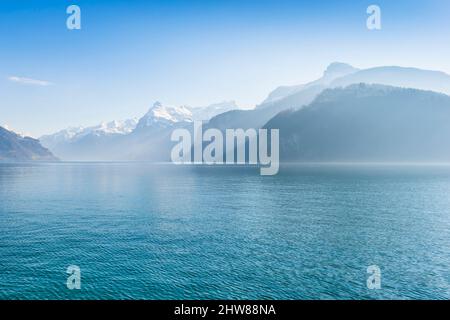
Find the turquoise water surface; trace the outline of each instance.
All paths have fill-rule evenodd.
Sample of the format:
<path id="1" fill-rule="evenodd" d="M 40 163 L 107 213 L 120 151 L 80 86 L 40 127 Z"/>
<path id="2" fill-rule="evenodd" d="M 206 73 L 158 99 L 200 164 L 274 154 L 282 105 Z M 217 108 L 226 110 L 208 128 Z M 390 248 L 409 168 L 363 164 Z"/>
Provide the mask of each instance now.
<path id="1" fill-rule="evenodd" d="M 283 165 L 278 176 L 260 176 L 258 167 L 182 167 L 141 163 L 58 163 L 54 164 L 0 164 L 0 299 L 450 299 L 450 166 Z M 81 270 L 81 290 L 69 290 L 66 285 L 68 265 L 78 265 Z M 381 268 L 381 290 L 367 289 L 367 268 L 372 264 Z"/>

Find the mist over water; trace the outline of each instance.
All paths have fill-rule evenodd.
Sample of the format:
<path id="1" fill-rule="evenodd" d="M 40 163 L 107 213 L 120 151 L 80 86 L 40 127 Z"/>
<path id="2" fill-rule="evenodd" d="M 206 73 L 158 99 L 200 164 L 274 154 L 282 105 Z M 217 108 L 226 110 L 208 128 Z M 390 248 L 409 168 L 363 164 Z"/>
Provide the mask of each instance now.
<path id="1" fill-rule="evenodd" d="M 272 299 L 450 299 L 450 166 L 350 165 L 284 165 L 277 176 L 261 177 L 257 167 L 223 167 L 158 165 L 143 163 L 59 163 L 55 164 L 0 164 L 0 298 L 21 299 Z M 382 272 L 382 290 L 367 290 L 367 266 L 379 265 Z M 68 290 L 66 269 L 70 264 L 81 267 L 81 290 Z"/>

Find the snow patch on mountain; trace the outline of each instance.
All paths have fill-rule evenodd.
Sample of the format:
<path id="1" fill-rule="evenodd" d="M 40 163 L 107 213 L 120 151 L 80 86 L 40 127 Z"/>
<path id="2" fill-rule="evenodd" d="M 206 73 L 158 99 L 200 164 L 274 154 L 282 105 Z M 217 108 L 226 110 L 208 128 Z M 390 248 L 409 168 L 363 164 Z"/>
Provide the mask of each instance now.
<path id="1" fill-rule="evenodd" d="M 174 106 L 164 105 L 159 102 L 155 102 L 144 116 L 138 120 L 133 119 L 118 121 L 103 122 L 96 126 L 84 127 L 83 126 L 71 127 L 49 135 L 42 136 L 40 139 L 43 144 L 49 148 L 53 148 L 57 145 L 76 142 L 86 137 L 97 137 L 117 135 L 126 135 L 132 133 L 135 129 L 154 128 L 169 128 L 177 124 L 189 123 L 195 120 L 207 121 L 219 114 L 239 108 L 234 101 L 226 101 L 203 107 Z"/>
<path id="2" fill-rule="evenodd" d="M 104 122 L 96 126 L 87 128 L 77 135 L 93 134 L 98 135 L 127 134 L 132 132 L 135 128 L 137 124 L 137 119 L 129 119 L 127 120 L 116 120 L 109 122 Z"/>
<path id="3" fill-rule="evenodd" d="M 183 122 L 192 122 L 192 113 L 189 107 L 183 106 L 178 106 L 180 107 L 162 105 L 160 102 L 155 102 L 148 112 L 140 119 L 137 125 L 138 129 L 147 127 L 151 127 L 155 125 L 170 126 L 176 123 Z"/>
<path id="4" fill-rule="evenodd" d="M 146 115 L 139 120 L 138 128 L 149 127 L 156 125 L 170 126 L 179 123 L 197 121 L 207 121 L 219 114 L 239 108 L 234 101 L 224 101 L 224 102 L 213 104 L 205 107 L 173 106 L 164 105 L 159 102 L 155 102 Z"/>
<path id="5" fill-rule="evenodd" d="M 71 127 L 57 132 L 53 134 L 42 136 L 40 139 L 43 144 L 50 147 L 60 143 L 73 142 L 78 140 L 89 135 L 99 136 L 116 135 L 123 135 L 131 133 L 135 128 L 137 124 L 137 119 L 130 119 L 126 120 L 116 120 L 109 122 L 104 122 L 100 124 L 95 126 L 85 127 L 81 126 L 75 127 Z"/>

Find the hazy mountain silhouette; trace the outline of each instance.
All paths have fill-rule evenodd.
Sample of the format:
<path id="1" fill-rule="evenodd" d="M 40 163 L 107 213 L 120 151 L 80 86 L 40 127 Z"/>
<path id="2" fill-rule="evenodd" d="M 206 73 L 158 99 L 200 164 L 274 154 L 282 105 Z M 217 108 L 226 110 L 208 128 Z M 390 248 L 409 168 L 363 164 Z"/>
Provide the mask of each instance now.
<path id="1" fill-rule="evenodd" d="M 219 115 L 211 120 L 210 126 L 220 128 L 260 128 L 279 112 L 289 109 L 298 109 L 310 103 L 324 90 L 328 88 L 343 87 L 353 84 L 363 83 L 388 85 L 400 87 L 428 90 L 450 94 L 450 76 L 442 72 L 423 70 L 414 68 L 392 67 L 380 67 L 361 70 L 353 67 L 347 64 L 334 62 L 328 67 L 321 78 L 317 80 L 304 85 L 285 87 L 279 87 L 269 94 L 268 98 L 254 110 L 240 111 L 233 111 Z"/>
<path id="2" fill-rule="evenodd" d="M 450 162 L 450 97 L 443 94 L 427 91 L 378 85 L 357 84 L 345 88 L 327 89 L 312 103 L 306 107 L 296 111 L 285 111 L 273 118 L 265 127 L 280 129 L 280 156 L 283 161 L 319 161 L 332 162 L 336 161 L 429 162 Z"/>
<path id="3" fill-rule="evenodd" d="M 391 133 L 391 127 L 384 128 L 393 119 L 397 119 L 395 130 L 408 129 L 408 124 L 400 121 L 420 113 L 410 113 L 419 102 L 427 103 L 436 103 L 433 99 L 423 102 L 423 97 L 440 97 L 439 104 L 446 99 L 444 95 L 431 92 L 423 93 L 420 89 L 446 93 L 450 93 L 450 76 L 441 72 L 399 67 L 380 67 L 361 70 L 344 63 L 332 63 L 324 72 L 322 77 L 305 85 L 279 87 L 269 94 L 267 98 L 253 110 L 233 110 L 237 107 L 233 100 L 203 108 L 175 107 L 155 103 L 139 121 L 125 122 L 113 122 L 81 130 L 71 129 L 41 138 L 44 146 L 49 147 L 56 155 L 64 160 L 131 160 L 168 161 L 173 144 L 170 140 L 170 135 L 175 128 L 180 127 L 192 128 L 192 121 L 198 119 L 207 120 L 212 117 L 204 126 L 204 131 L 208 128 L 229 129 L 237 129 L 260 128 L 266 125 L 281 129 L 282 156 L 287 159 L 316 161 L 379 160 L 389 160 L 387 150 L 391 151 L 392 158 L 408 159 L 406 135 L 399 134 L 391 138 L 392 146 L 375 144 L 380 142 L 370 135 L 380 138 L 385 137 L 376 128 L 385 129 Z M 344 141 L 338 140 L 332 145 L 327 139 L 338 139 L 341 135 L 353 139 L 360 139 L 360 143 L 374 143 L 374 147 L 365 153 L 355 141 L 354 149 Z M 329 100 L 336 108 L 322 113 L 313 113 L 318 119 L 307 113 Z M 430 109 L 420 109 L 424 114 L 420 115 L 425 120 L 435 116 L 434 104 Z M 357 123 L 345 122 L 346 116 L 350 119 L 360 119 L 362 127 L 356 130 Z M 332 137 L 320 136 L 320 129 L 329 130 L 333 129 Z M 423 127 L 419 126 L 425 135 L 438 128 Z M 397 87 L 361 85 L 359 83 L 386 85 Z M 430 151 L 440 145 L 429 142 Z M 410 147 L 412 151 L 416 142 L 421 142 L 417 136 Z M 363 115 L 374 118 L 379 122 L 371 122 Z M 385 112 L 385 120 L 378 114 L 378 110 Z M 439 159 L 438 155 L 430 153 L 430 159 Z M 355 104 L 362 107 L 354 110 L 349 108 Z M 369 108 L 374 102 L 378 103 L 378 108 Z M 396 138 L 399 146 L 403 140 L 403 148 L 397 148 Z M 439 135 L 433 139 L 443 143 Z M 420 160 L 416 153 L 411 159 Z M 311 123 L 303 123 L 306 116 Z M 351 129 L 355 131 L 355 136 L 350 136 Z M 307 146 L 312 140 L 316 145 Z M 363 135 L 365 125 L 368 131 Z M 400 88 L 413 88 L 404 91 Z M 406 112 L 402 119 L 401 112 Z M 317 126 L 318 132 L 312 131 Z M 410 109 L 403 106 L 411 105 Z"/>
<path id="4" fill-rule="evenodd" d="M 324 72 L 322 77 L 316 80 L 306 84 L 294 86 L 281 86 L 272 91 L 264 101 L 256 108 L 261 108 L 270 107 L 272 104 L 285 98 L 296 94 L 301 91 L 315 87 L 320 87 L 325 88 L 336 79 L 358 72 L 360 70 L 348 64 L 337 62 L 335 62 L 330 64 Z"/>
<path id="5" fill-rule="evenodd" d="M 43 147 L 41 145 L 38 140 L 28 137 L 24 137 L 17 134 L 2 127 L 0 127 L 0 161 L 54 161 L 58 160 L 50 151 Z"/>
<path id="6" fill-rule="evenodd" d="M 374 84 L 380 84 L 408 88 L 413 88 L 450 94 L 450 76 L 444 72 L 424 70 L 415 68 L 393 67 L 379 67 L 362 70 L 356 72 L 336 79 L 328 87 L 345 87 L 351 84 L 361 83 Z"/>
<path id="7" fill-rule="evenodd" d="M 279 112 L 288 109 L 301 107 L 310 103 L 333 81 L 338 78 L 358 71 L 359 70 L 347 64 L 334 62 L 325 71 L 320 79 L 311 82 L 303 85 L 295 86 L 287 86 L 279 87 L 270 93 L 264 102 L 252 110 L 237 110 L 224 113 L 212 118 L 208 126 L 220 129 L 233 128 L 260 128 Z"/>

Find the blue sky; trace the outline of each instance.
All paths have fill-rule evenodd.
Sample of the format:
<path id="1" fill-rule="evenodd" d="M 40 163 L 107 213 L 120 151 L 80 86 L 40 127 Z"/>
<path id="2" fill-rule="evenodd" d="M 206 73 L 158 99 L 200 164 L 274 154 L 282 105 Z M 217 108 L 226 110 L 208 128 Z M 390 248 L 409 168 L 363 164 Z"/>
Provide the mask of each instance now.
<path id="1" fill-rule="evenodd" d="M 226 100 L 236 100 L 241 107 L 249 108 L 262 101 L 271 90 L 280 85 L 292 85 L 307 82 L 319 77 L 328 64 L 335 61 L 347 62 L 357 67 L 392 65 L 410 66 L 450 72 L 450 4 L 449 0 L 325 1 L 241 0 L 203 1 L 124 1 L 0 0 L 0 125 L 8 124 L 13 129 L 36 136 L 70 126 L 96 124 L 101 121 L 142 116 L 155 100 L 172 105 L 202 106 Z M 366 8 L 373 3 L 382 8 L 382 31 L 369 31 L 366 27 Z M 71 30 L 66 29 L 66 7 L 71 4 L 79 4 L 82 14 L 82 30 Z"/>

